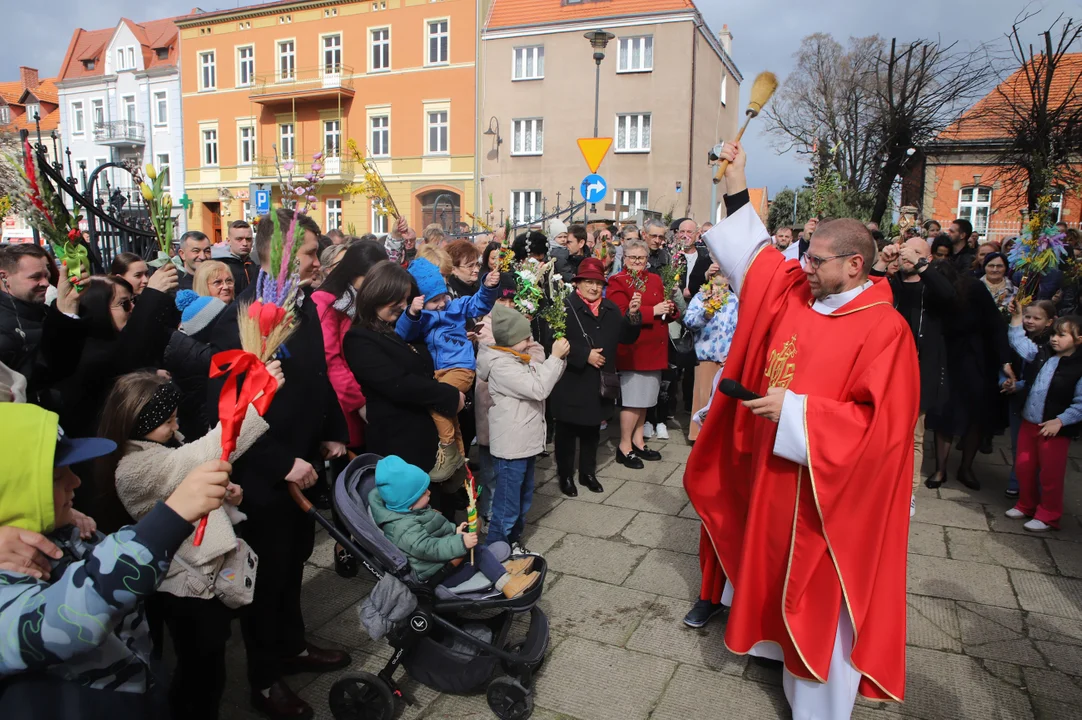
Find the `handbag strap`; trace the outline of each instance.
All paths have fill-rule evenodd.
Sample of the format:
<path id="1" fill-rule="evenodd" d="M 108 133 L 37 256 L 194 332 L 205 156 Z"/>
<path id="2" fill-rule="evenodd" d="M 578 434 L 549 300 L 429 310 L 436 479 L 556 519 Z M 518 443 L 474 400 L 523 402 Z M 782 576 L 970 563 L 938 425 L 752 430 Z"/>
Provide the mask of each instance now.
<path id="1" fill-rule="evenodd" d="M 580 328 L 580 332 L 587 341 L 591 348 L 594 349 L 595 347 L 593 340 L 586 332 L 579 316 L 576 310 L 571 303 L 570 300 L 565 299 L 565 303 L 569 311 L 575 318 Z"/>
<path id="2" fill-rule="evenodd" d="M 213 582 L 210 581 L 207 576 L 201 573 L 177 555 L 174 554 L 173 561 L 178 563 L 190 576 L 196 579 L 203 584 L 204 589 L 216 595 Z"/>

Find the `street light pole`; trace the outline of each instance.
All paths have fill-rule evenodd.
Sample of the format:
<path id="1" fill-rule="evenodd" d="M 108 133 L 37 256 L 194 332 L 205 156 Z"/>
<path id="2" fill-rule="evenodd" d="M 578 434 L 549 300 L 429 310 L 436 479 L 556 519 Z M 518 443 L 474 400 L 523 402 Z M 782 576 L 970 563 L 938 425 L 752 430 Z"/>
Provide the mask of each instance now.
<path id="1" fill-rule="evenodd" d="M 600 65 L 605 56 L 605 49 L 608 43 L 617 36 L 612 33 L 600 29 L 584 33 L 585 38 L 589 40 L 594 51 L 593 56 L 595 63 L 595 107 L 593 137 L 597 138 L 599 134 L 599 102 L 600 80 Z M 586 208 L 584 202 L 584 215 L 586 215 Z"/>
<path id="2" fill-rule="evenodd" d="M 593 137 L 598 138 L 599 112 L 599 99 L 600 77 L 600 69 L 601 61 L 604 56 L 604 53 L 595 53 L 594 56 L 596 68 L 595 75 L 595 108 L 593 132 Z"/>

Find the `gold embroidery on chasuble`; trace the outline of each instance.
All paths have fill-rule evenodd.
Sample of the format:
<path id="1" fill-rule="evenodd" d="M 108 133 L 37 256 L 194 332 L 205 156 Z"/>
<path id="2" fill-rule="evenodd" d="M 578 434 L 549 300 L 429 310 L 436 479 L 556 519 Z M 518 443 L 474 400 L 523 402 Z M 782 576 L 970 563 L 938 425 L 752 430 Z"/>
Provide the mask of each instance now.
<path id="1" fill-rule="evenodd" d="M 796 333 L 779 349 L 771 350 L 766 366 L 765 374 L 769 381 L 769 388 L 779 387 L 787 390 L 792 381 L 795 371 L 795 363 L 793 359 L 797 353 L 796 344 Z"/>

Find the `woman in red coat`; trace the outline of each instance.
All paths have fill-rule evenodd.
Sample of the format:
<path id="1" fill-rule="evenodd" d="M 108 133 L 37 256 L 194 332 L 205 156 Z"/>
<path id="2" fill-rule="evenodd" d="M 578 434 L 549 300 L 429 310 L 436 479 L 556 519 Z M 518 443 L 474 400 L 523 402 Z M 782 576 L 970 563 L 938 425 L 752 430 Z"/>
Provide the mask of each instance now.
<path id="1" fill-rule="evenodd" d="M 624 243 L 624 270 L 609 279 L 607 296 L 625 315 L 634 295 L 641 295 L 642 329 L 636 342 L 629 345 L 619 345 L 617 351 L 617 368 L 620 374 L 621 396 L 620 428 L 621 436 L 616 460 L 630 469 L 643 469 L 643 460 L 661 460 L 661 453 L 646 447 L 643 436 L 643 427 L 647 411 L 657 403 L 662 373 L 668 366 L 668 349 L 669 337 L 667 324 L 676 318 L 675 304 L 664 297 L 664 289 L 660 276 L 647 271 L 648 246 L 642 240 L 629 240 Z"/>

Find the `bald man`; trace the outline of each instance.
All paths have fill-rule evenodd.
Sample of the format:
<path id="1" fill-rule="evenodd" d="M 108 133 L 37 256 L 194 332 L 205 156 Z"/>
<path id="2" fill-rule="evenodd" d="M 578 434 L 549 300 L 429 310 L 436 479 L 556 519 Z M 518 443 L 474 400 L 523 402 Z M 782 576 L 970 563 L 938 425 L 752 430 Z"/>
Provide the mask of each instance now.
<path id="1" fill-rule="evenodd" d="M 887 245 L 881 252 L 870 274 L 874 276 L 884 276 L 891 264 L 896 262 L 898 270 L 889 280 L 894 299 L 894 306 L 907 322 L 916 341 L 920 373 L 920 411 L 914 433 L 914 457 L 913 490 L 910 507 L 910 517 L 916 512 L 915 491 L 922 479 L 922 468 L 926 413 L 940 411 L 948 400 L 946 381 L 946 340 L 944 330 L 945 319 L 953 309 L 956 295 L 953 284 L 932 265 L 933 256 L 928 241 L 919 237 L 913 237 L 900 244 Z"/>

